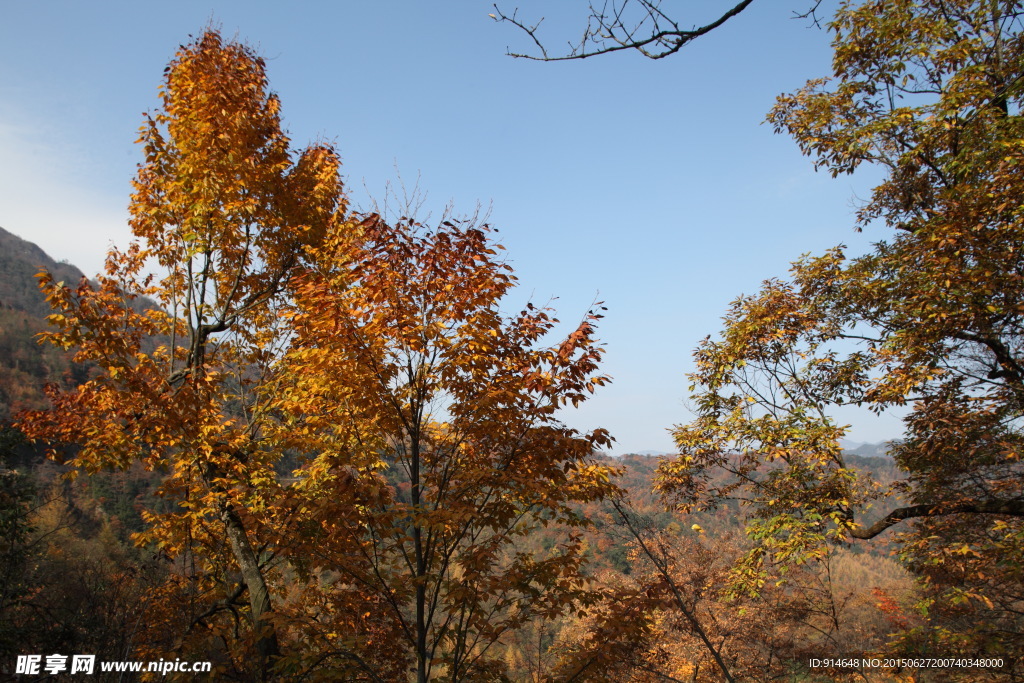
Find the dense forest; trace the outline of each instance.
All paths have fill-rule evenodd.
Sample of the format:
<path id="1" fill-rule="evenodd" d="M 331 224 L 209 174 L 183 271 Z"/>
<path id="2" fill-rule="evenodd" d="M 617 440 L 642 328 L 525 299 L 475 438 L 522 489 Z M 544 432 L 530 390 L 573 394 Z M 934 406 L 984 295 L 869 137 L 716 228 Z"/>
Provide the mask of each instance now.
<path id="1" fill-rule="evenodd" d="M 473 216 L 418 217 L 414 202 L 364 211 L 350 206 L 331 144 L 293 149 L 259 54 L 211 29 L 180 48 L 164 75 L 159 107 L 144 119 L 129 215 L 135 242 L 110 252 L 105 272 L 93 278 L 0 230 L 0 671 L 27 681 L 77 677 L 54 664 L 28 670 L 25 655 L 95 654 L 97 661 L 210 661 L 212 679 L 246 681 L 964 681 L 1024 679 L 1024 480 L 1022 473 L 1024 243 L 1023 8 L 1011 0 L 841 3 L 829 26 L 834 35 L 832 74 L 778 99 L 767 120 L 833 176 L 875 164 L 885 176 L 856 214 L 857 226 L 888 231 L 867 255 L 849 257 L 842 246 L 805 258 L 726 310 L 723 329 L 696 348 L 691 384 L 692 420 L 674 427 L 677 454 L 608 456 L 612 434 L 572 429 L 561 418 L 611 380 L 601 370 L 600 303 L 565 331 L 552 310 L 530 304 L 507 311 L 517 281 L 490 226 Z M 716 24 L 686 32 L 655 3 L 641 1 L 635 26 L 621 13 L 602 15 L 571 59 L 631 48 L 665 58 L 745 9 L 741 1 Z M 906 409 L 905 433 L 878 457 L 841 448 L 845 430 L 832 408 Z M 96 670 L 96 680 L 124 680 L 127 674 Z M 532 25 L 499 14 L 535 37 Z"/>

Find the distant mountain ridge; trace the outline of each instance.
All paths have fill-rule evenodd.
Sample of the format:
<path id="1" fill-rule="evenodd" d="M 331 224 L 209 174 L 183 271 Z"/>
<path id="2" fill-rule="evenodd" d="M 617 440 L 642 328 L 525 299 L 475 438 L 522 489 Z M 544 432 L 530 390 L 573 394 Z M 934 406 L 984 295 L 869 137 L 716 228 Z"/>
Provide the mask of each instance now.
<path id="1" fill-rule="evenodd" d="M 891 458 L 888 452 L 896 442 L 891 440 L 874 443 L 858 442 L 841 439 L 840 444 L 843 453 L 868 458 Z M 617 453 L 616 457 L 634 456 L 655 457 L 674 457 L 678 453 L 666 451 L 649 450 L 631 452 Z"/>
<path id="2" fill-rule="evenodd" d="M 43 268 L 53 274 L 56 280 L 72 284 L 79 282 L 84 276 L 81 270 L 71 264 L 55 261 L 38 246 L 0 227 L 0 307 L 21 311 L 43 318 L 50 313 L 50 308 L 38 287 L 37 275 Z"/>
<path id="3" fill-rule="evenodd" d="M 850 454 L 865 457 L 874 457 L 891 458 L 889 451 L 897 441 L 891 440 L 874 443 L 854 442 L 843 439 L 839 441 L 844 454 Z"/>
<path id="4" fill-rule="evenodd" d="M 42 389 L 49 382 L 71 387 L 85 380 L 87 369 L 72 362 L 70 353 L 37 343 L 37 335 L 47 329 L 46 317 L 52 311 L 38 287 L 37 273 L 44 269 L 52 273 L 57 280 L 76 285 L 84 276 L 81 270 L 72 265 L 55 261 L 37 245 L 0 228 L 0 422 L 7 422 L 18 410 L 43 408 L 48 404 Z"/>

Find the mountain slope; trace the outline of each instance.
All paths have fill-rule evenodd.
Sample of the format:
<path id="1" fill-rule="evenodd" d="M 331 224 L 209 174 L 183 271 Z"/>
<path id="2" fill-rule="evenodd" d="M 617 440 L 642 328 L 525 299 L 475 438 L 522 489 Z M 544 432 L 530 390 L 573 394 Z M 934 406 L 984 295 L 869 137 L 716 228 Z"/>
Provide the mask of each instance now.
<path id="1" fill-rule="evenodd" d="M 29 313 L 38 318 L 45 318 L 50 310 L 38 288 L 36 276 L 39 270 L 44 269 L 54 274 L 56 280 L 72 284 L 77 283 L 84 275 L 79 269 L 72 265 L 55 261 L 36 245 L 0 228 L 0 308 L 17 310 Z"/>
<path id="2" fill-rule="evenodd" d="M 46 383 L 76 384 L 85 378 L 85 369 L 72 363 L 70 354 L 36 342 L 37 335 L 46 329 L 46 317 L 51 311 L 38 287 L 36 275 L 42 268 L 50 271 L 59 282 L 76 283 L 84 276 L 80 270 L 69 264 L 56 262 L 36 245 L 0 228 L 0 422 L 7 421 L 17 410 L 42 408 L 47 404 L 42 389 Z"/>

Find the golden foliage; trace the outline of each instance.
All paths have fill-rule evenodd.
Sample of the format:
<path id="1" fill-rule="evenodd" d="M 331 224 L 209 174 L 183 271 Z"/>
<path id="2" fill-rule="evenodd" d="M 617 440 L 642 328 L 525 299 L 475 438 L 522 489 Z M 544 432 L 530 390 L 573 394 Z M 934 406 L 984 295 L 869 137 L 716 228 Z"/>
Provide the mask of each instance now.
<path id="1" fill-rule="evenodd" d="M 145 514 L 146 528 L 135 541 L 160 553 L 173 569 L 156 593 L 145 652 L 214 653 L 219 675 L 234 677 L 397 680 L 414 667 L 420 680 L 442 674 L 453 679 L 502 675 L 502 664 L 487 651 L 507 630 L 569 612 L 588 597 L 578 534 L 544 554 L 517 550 L 516 541 L 539 526 L 583 527 L 589 522 L 570 505 L 614 493 L 614 470 L 593 460 L 594 451 L 611 443 L 603 429 L 582 435 L 559 422 L 557 409 L 583 401 L 608 379 L 596 372 L 601 355 L 593 311 L 556 346 L 541 343 L 558 321 L 530 304 L 519 316 L 505 317 L 498 306 L 515 281 L 483 226 L 448 219 L 430 231 L 407 218 L 390 225 L 377 216 L 348 215 L 335 151 L 321 143 L 294 155 L 281 128 L 278 99 L 268 92 L 263 62 L 248 49 L 209 31 L 179 52 L 166 71 L 161 109 L 148 117 L 139 137 L 145 152 L 132 195 L 131 224 L 136 240 L 126 251 L 111 251 L 98 285 L 69 286 L 44 273 L 40 283 L 54 309 L 45 340 L 98 367 L 97 375 L 73 390 L 50 389 L 51 410 L 24 414 L 20 426 L 80 472 L 143 465 L 166 476 L 159 491 L 168 506 Z M 161 306 L 140 311 L 132 302 L 144 294 Z"/>
<path id="2" fill-rule="evenodd" d="M 1020 417 L 1024 408 L 1024 374 L 1021 363 L 1024 287 L 1022 185 L 1022 9 L 1018 1 L 844 2 L 830 26 L 835 35 L 834 79 L 813 80 L 795 94 L 782 96 L 768 118 L 778 130 L 786 130 L 819 167 L 841 175 L 866 163 L 880 165 L 887 174 L 857 215 L 860 228 L 892 230 L 866 255 L 850 258 L 842 247 L 796 262 L 789 281 L 771 280 L 757 295 L 740 298 L 729 311 L 721 338 L 704 342 L 696 353 L 697 420 L 675 430 L 682 455 L 662 468 L 661 490 L 685 507 L 699 510 L 733 498 L 743 505 L 754 546 L 732 573 L 735 591 L 757 591 L 784 566 L 820 560 L 833 544 L 874 536 L 906 520 L 918 520 L 905 540 L 908 557 L 918 569 L 949 558 L 985 557 L 988 570 L 963 573 L 964 592 L 984 607 L 989 646 L 1013 648 L 1021 633 L 1015 589 L 994 586 L 989 570 L 1017 587 L 1022 506 Z M 886 487 L 846 465 L 838 444 L 846 429 L 831 417 L 830 408 L 853 403 L 878 411 L 909 405 L 905 438 L 890 450 L 908 480 Z M 899 497 L 898 508 L 873 524 L 861 524 L 867 510 L 888 496 Z M 1003 610 L 991 611 L 988 601 L 1004 594 Z"/>

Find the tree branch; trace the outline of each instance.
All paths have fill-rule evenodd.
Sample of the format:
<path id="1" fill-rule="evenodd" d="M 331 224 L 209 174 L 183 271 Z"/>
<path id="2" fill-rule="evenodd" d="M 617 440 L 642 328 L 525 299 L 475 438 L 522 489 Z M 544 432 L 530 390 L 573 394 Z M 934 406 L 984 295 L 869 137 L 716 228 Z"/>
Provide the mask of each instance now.
<path id="1" fill-rule="evenodd" d="M 578 44 L 570 44 L 568 54 L 551 57 L 537 34 L 544 18 L 531 25 L 518 18 L 518 8 L 509 15 L 494 4 L 495 13 L 489 16 L 497 22 L 508 22 L 525 32 L 540 51 L 540 56 L 509 52 L 509 56 L 540 61 L 560 61 L 580 59 L 634 48 L 649 59 L 661 59 L 677 52 L 688 43 L 716 29 L 748 7 L 754 0 L 742 0 L 715 20 L 703 26 L 683 30 L 678 22 L 668 17 L 660 8 L 661 0 L 635 0 L 642 7 L 640 20 L 627 22 L 624 12 L 632 0 L 606 0 L 599 9 L 592 2 L 586 27 Z"/>
<path id="2" fill-rule="evenodd" d="M 941 516 L 956 514 L 988 514 L 1018 517 L 1024 517 L 1024 499 L 1016 499 L 1004 501 L 968 501 L 960 503 L 920 504 L 896 509 L 867 528 L 859 527 L 850 530 L 850 534 L 853 538 L 867 540 L 875 537 L 890 527 L 908 519 Z"/>

